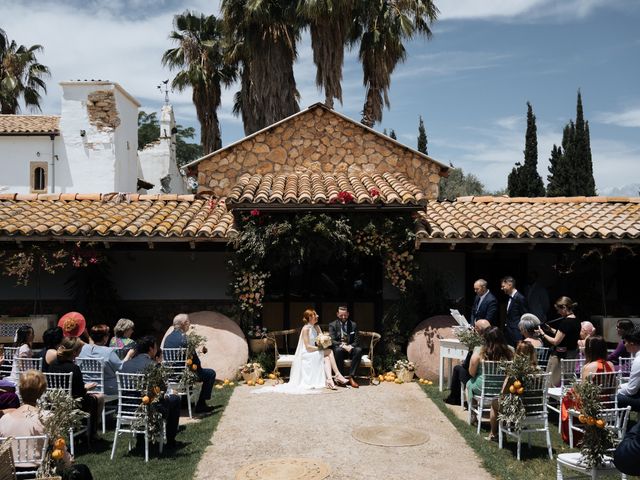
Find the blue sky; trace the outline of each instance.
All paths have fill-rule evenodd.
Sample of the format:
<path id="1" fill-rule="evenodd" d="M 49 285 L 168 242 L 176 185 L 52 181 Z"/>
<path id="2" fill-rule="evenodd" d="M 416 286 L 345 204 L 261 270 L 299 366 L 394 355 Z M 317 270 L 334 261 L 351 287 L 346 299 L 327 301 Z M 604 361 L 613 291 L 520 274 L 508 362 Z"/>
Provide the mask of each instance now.
<path id="1" fill-rule="evenodd" d="M 408 44 L 408 60 L 398 67 L 392 79 L 390 95 L 391 105 L 377 129 L 395 129 L 401 142 L 415 148 L 419 114 L 426 123 L 430 156 L 477 175 L 490 191 L 504 188 L 509 170 L 523 158 L 526 104 L 530 100 L 537 118 L 540 172 L 546 182 L 548 159 L 552 145 L 561 141 L 562 127 L 575 116 L 576 90 L 582 90 L 585 114 L 590 123 L 596 183 L 599 193 L 621 193 L 614 188 L 628 186 L 622 193 L 635 195 L 640 187 L 640 87 L 640 2 L 629 0 L 435 0 L 441 11 L 431 42 L 420 38 Z M 155 86 L 171 75 L 159 65 L 162 52 L 171 46 L 167 38 L 173 15 L 187 8 L 218 14 L 218 2 L 210 0 L 116 0 L 112 1 L 42 0 L 0 0 L 0 27 L 19 43 L 45 45 L 41 60 L 53 70 L 42 112 L 59 114 L 61 93 L 58 81 L 90 78 L 115 80 L 142 102 L 145 111 L 159 110 L 163 98 Z M 347 54 L 343 85 L 345 101 L 335 109 L 359 121 L 364 95 L 360 66 L 355 51 Z M 301 40 L 295 71 L 302 109 L 323 98 L 314 85 L 315 70 L 307 34 Z M 232 98 L 237 86 L 225 91 L 220 115 L 224 145 L 243 137 L 242 122 L 231 114 Z M 170 94 L 179 124 L 198 126 L 188 92 Z"/>

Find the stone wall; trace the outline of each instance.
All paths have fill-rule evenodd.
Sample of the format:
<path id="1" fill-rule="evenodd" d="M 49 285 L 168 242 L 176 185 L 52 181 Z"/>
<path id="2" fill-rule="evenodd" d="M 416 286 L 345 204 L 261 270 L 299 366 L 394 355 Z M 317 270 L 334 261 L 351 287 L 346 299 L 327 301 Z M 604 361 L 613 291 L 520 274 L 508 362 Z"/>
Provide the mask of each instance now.
<path id="1" fill-rule="evenodd" d="M 90 122 L 100 129 L 109 128 L 114 129 L 120 125 L 120 120 L 116 106 L 116 100 L 113 91 L 107 91 L 102 90 L 93 92 L 88 95 L 87 105 L 87 109 Z"/>
<path id="2" fill-rule="evenodd" d="M 302 170 L 314 170 L 328 173 L 344 171 L 355 167 L 368 172 L 379 171 L 402 172 L 414 183 L 423 189 L 428 199 L 437 199 L 441 166 L 381 136 L 375 134 L 318 105 L 270 130 L 249 138 L 204 160 L 198 164 L 199 191 L 212 190 L 217 196 L 225 196 L 242 173 L 284 173 Z"/>

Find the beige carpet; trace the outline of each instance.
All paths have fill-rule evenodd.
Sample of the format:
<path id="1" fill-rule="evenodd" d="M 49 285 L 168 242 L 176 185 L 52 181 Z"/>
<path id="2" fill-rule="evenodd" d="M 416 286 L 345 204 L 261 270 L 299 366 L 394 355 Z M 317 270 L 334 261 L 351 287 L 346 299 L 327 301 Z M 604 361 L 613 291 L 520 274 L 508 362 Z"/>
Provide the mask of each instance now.
<path id="1" fill-rule="evenodd" d="M 301 458 L 281 458 L 268 460 L 252 464 L 242 468 L 236 475 L 236 480 L 322 480 L 328 477 L 330 473 L 329 466 L 319 461 Z"/>

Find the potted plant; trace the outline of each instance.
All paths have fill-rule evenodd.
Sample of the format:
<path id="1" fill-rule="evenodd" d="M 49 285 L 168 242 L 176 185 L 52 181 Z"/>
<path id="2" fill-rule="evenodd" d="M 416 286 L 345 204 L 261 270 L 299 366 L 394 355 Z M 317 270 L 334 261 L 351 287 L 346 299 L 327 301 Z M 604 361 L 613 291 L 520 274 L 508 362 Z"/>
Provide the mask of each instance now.
<path id="1" fill-rule="evenodd" d="M 400 359 L 395 362 L 394 366 L 394 370 L 397 378 L 404 382 L 411 382 L 414 377 L 416 368 L 414 363 L 409 361 L 406 359 Z"/>
<path id="2" fill-rule="evenodd" d="M 264 372 L 263 366 L 259 363 L 255 362 L 253 363 L 247 363 L 239 367 L 239 371 L 243 378 L 246 383 L 250 381 L 254 382 L 260 378 Z"/>
<path id="3" fill-rule="evenodd" d="M 251 352 L 255 354 L 266 351 L 268 347 L 267 328 L 259 325 L 255 325 L 248 329 L 247 334 L 248 341 Z"/>

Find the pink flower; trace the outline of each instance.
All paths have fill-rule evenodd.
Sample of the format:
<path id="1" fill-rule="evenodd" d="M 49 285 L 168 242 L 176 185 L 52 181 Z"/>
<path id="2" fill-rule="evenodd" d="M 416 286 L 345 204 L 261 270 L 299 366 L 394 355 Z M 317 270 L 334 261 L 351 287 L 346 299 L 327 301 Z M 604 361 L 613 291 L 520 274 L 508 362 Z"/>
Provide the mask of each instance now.
<path id="1" fill-rule="evenodd" d="M 375 188 L 371 188 L 369 191 L 369 193 L 372 197 L 376 197 L 380 195 L 380 194 L 379 190 Z"/>
<path id="2" fill-rule="evenodd" d="M 338 193 L 337 198 L 339 202 L 344 204 L 353 202 L 354 198 L 352 194 L 346 191 L 342 191 Z"/>
<path id="3" fill-rule="evenodd" d="M 256 217 L 260 215 L 260 211 L 257 209 L 253 209 L 252 211 L 251 209 L 250 215 L 254 217 Z"/>

